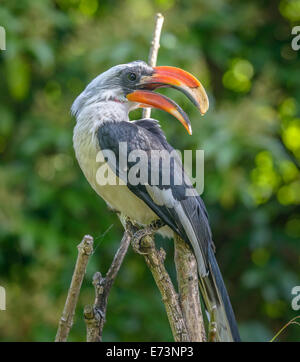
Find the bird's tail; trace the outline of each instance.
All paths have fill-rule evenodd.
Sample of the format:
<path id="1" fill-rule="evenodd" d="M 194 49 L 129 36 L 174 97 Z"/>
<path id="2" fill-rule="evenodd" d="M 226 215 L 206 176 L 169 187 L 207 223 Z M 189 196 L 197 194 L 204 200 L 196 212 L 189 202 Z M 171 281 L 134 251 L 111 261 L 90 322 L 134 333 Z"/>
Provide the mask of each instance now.
<path id="1" fill-rule="evenodd" d="M 240 338 L 235 318 L 226 288 L 213 251 L 210 246 L 208 249 L 209 272 L 208 276 L 200 277 L 199 283 L 205 305 L 210 316 L 210 329 L 215 328 L 215 334 L 212 332 L 216 341 L 228 342 L 232 341 L 239 342 Z"/>

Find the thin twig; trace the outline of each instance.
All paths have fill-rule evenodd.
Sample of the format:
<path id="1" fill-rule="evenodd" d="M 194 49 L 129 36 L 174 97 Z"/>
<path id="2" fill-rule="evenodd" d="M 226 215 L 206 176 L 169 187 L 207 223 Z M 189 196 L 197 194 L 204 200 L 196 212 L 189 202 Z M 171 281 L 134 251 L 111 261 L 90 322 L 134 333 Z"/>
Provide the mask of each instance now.
<path id="1" fill-rule="evenodd" d="M 93 252 L 93 239 L 90 235 L 86 235 L 78 246 L 78 255 L 72 278 L 70 286 L 64 308 L 62 315 L 60 319 L 58 329 L 55 340 L 57 342 L 62 342 L 67 341 L 68 336 L 71 328 L 73 324 L 73 319 L 80 290 L 85 273 L 87 264 L 90 256 Z"/>
<path id="2" fill-rule="evenodd" d="M 206 336 L 199 295 L 197 262 L 195 257 L 188 244 L 177 235 L 174 236 L 175 250 L 175 260 L 177 275 L 180 303 L 190 338 L 190 342 L 199 342 L 206 341 Z"/>
<path id="3" fill-rule="evenodd" d="M 288 326 L 292 324 L 296 324 L 296 325 L 300 326 L 299 322 L 296 322 L 297 319 L 300 319 L 300 316 L 296 316 L 283 326 L 270 341 L 270 342 L 274 342 L 278 337 Z"/>
<path id="4" fill-rule="evenodd" d="M 102 342 L 102 337 L 103 329 L 106 319 L 106 313 L 109 293 L 113 283 L 115 279 L 120 268 L 129 246 L 131 237 L 127 229 L 124 234 L 119 247 L 115 255 L 111 265 L 105 277 L 102 277 L 101 272 L 96 272 L 93 277 L 93 284 L 95 288 L 95 301 L 93 306 L 87 305 L 84 309 L 84 317 L 86 325 L 87 331 L 87 342 Z"/>
<path id="5" fill-rule="evenodd" d="M 160 47 L 160 37 L 164 19 L 163 15 L 159 13 L 156 14 L 155 24 L 152 41 L 151 42 L 151 46 L 149 54 L 148 61 L 149 66 L 153 67 L 156 66 L 159 47 Z M 144 108 L 143 111 L 143 118 L 149 118 L 151 115 L 151 108 Z"/>
<path id="6" fill-rule="evenodd" d="M 147 265 L 153 276 L 156 284 L 161 294 L 168 318 L 169 322 L 175 342 L 185 342 L 190 340 L 187 329 L 184 317 L 179 303 L 179 299 L 169 275 L 164 266 L 165 252 L 161 247 L 160 251 L 156 249 L 154 239 L 153 230 L 150 226 L 139 230 L 132 225 L 131 230 L 133 235 L 131 240 L 134 241 L 135 245 L 133 245 L 134 250 L 143 255 Z M 139 244 L 139 251 L 137 249 Z"/>

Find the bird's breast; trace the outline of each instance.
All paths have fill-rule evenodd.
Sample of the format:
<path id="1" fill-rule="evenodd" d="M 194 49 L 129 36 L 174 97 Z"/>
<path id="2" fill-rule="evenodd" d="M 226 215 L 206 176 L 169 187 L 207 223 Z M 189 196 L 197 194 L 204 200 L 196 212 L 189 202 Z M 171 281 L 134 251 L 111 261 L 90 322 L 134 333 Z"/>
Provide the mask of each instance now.
<path id="1" fill-rule="evenodd" d="M 81 128 L 77 123 L 74 129 L 73 141 L 76 157 L 85 176 L 92 187 L 106 202 L 109 206 L 143 225 L 148 224 L 155 219 L 157 219 L 157 215 L 141 200 L 131 192 L 128 188 L 114 173 L 109 167 L 107 163 L 99 161 L 104 159 L 98 141 L 96 133 Z M 102 171 L 104 166 L 114 177 L 115 184 L 101 184 L 104 182 L 99 182 L 99 175 Z"/>

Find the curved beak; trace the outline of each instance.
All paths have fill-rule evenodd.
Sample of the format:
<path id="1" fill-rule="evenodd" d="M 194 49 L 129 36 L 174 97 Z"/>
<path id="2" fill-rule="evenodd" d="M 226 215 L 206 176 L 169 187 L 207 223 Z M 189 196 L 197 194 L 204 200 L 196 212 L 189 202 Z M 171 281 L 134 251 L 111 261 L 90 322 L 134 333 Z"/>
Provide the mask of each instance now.
<path id="1" fill-rule="evenodd" d="M 183 125 L 186 129 L 189 134 L 192 135 L 192 130 L 190 121 L 186 113 L 173 101 L 167 97 L 161 94 L 152 92 L 147 90 L 138 90 L 127 95 L 127 100 L 140 103 L 138 107 L 151 107 L 163 110 L 171 114 L 177 118 Z"/>
<path id="2" fill-rule="evenodd" d="M 185 94 L 199 110 L 202 115 L 208 110 L 209 104 L 207 95 L 201 83 L 191 74 L 179 68 L 167 66 L 159 66 L 153 68 L 153 74 L 150 76 L 142 76 L 138 87 L 139 89 L 127 95 L 128 100 L 139 103 L 141 107 L 152 107 L 161 109 L 175 116 L 184 126 L 190 135 L 192 132 L 190 122 L 185 112 L 174 102 L 161 94 L 152 92 L 154 89 L 165 87 L 171 87 L 179 90 Z"/>

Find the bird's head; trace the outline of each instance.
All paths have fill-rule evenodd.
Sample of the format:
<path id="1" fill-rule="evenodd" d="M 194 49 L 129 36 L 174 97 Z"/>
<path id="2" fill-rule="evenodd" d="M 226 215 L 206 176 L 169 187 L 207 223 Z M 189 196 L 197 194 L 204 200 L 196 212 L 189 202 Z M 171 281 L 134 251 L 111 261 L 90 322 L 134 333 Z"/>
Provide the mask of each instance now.
<path id="1" fill-rule="evenodd" d="M 130 63 L 114 66 L 91 81 L 84 91 L 77 97 L 72 106 L 72 113 L 76 115 L 81 112 L 82 108 L 85 106 L 103 101 L 114 101 L 128 104 L 128 110 L 140 107 L 151 107 L 163 110 L 175 116 L 184 126 L 190 135 L 192 133 L 191 124 L 187 115 L 176 103 L 164 95 L 154 92 L 155 88 L 170 87 L 175 88 L 183 92 L 199 110 L 202 115 L 208 110 L 209 104 L 207 95 L 201 83 L 191 74 L 179 68 L 164 66 L 151 67 L 142 61 L 135 61 Z"/>

